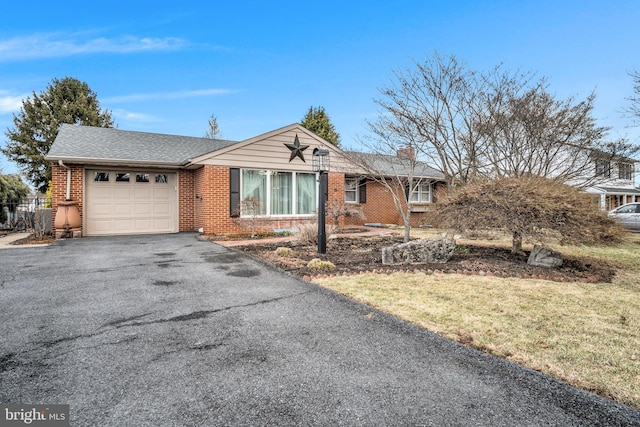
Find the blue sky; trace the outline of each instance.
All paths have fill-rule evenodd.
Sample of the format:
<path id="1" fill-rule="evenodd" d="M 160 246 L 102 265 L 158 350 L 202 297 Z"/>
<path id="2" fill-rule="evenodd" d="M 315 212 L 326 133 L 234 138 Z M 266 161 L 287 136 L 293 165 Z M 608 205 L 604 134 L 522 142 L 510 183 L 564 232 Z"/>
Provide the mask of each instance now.
<path id="1" fill-rule="evenodd" d="M 147 2 L 37 2 L 25 0 L 5 2 L 0 15 L 0 145 L 6 142 L 5 132 L 25 97 L 43 90 L 52 79 L 70 76 L 85 82 L 97 93 L 102 107 L 111 110 L 120 129 L 197 136 L 203 136 L 211 113 L 216 115 L 224 139 L 241 140 L 300 121 L 310 106 L 324 106 L 341 137 L 344 146 L 357 148 L 355 138 L 367 132 L 365 120 L 375 118 L 378 89 L 390 83 L 393 71 L 406 68 L 436 52 L 455 55 L 475 70 L 485 70 L 501 63 L 506 69 L 532 71 L 549 79 L 551 92 L 562 98 L 573 96 L 583 100 L 594 90 L 597 96 L 595 113 L 600 125 L 613 127 L 611 138 L 625 136 L 638 141 L 640 129 L 627 127 L 632 121 L 621 116 L 633 86 L 628 72 L 639 69 L 638 48 L 640 44 L 640 4 L 637 0 L 473 1 L 339 1 L 303 2 L 281 1 L 186 1 L 151 4 Z M 5 173 L 17 173 L 17 168 L 0 155 L 0 168 Z"/>

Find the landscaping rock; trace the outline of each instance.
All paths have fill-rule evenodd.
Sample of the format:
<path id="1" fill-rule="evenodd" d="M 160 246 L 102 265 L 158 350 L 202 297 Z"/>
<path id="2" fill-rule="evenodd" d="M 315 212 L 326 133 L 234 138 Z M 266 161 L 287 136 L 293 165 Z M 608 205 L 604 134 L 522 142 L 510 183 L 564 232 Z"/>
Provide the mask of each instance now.
<path id="1" fill-rule="evenodd" d="M 382 264 L 413 263 L 445 263 L 450 260 L 453 255 L 456 246 L 454 239 L 438 238 L 440 239 L 420 239 L 383 248 L 382 251 Z"/>
<path id="2" fill-rule="evenodd" d="M 529 265 L 547 267 L 561 267 L 563 264 L 563 260 L 562 255 L 558 252 L 540 245 L 536 244 L 533 249 L 529 257 L 527 262 Z"/>

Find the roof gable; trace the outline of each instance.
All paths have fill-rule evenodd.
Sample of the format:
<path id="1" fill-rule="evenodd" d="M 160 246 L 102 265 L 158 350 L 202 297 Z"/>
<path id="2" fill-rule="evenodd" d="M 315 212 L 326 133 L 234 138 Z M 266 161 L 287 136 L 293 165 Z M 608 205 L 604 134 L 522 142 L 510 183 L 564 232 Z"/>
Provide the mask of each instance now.
<path id="1" fill-rule="evenodd" d="M 337 147 L 323 139 L 314 133 L 305 128 L 299 124 L 292 124 L 248 139 L 231 146 L 226 147 L 215 152 L 206 153 L 200 157 L 192 159 L 194 163 L 203 162 L 211 158 L 220 156 L 231 151 L 241 150 L 246 147 L 263 141 L 285 138 L 287 134 L 296 133 L 306 135 L 307 139 L 315 141 L 319 145 L 334 147 L 336 150 L 340 151 Z"/>
<path id="2" fill-rule="evenodd" d="M 192 160 L 193 164 L 223 165 L 228 166 L 262 169 L 312 171 L 312 160 L 313 150 L 319 146 L 328 149 L 331 154 L 332 170 L 335 170 L 334 165 L 339 165 L 343 156 L 342 152 L 339 148 L 328 142 L 299 124 L 292 124 L 221 149 L 204 155 Z M 296 138 L 303 149 L 301 157 L 291 157 L 291 151 L 287 146 L 295 143 Z"/>

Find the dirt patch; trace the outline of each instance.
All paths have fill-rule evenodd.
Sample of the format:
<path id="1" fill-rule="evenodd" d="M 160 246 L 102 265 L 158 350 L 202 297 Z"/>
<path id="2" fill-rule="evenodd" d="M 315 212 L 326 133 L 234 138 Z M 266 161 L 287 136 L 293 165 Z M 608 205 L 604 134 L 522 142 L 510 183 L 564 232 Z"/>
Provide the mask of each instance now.
<path id="1" fill-rule="evenodd" d="M 295 242 L 264 243 L 237 247 L 235 249 L 247 253 L 300 277 L 313 277 L 322 274 L 306 265 L 311 259 L 318 258 L 332 262 L 336 267 L 330 274 L 344 275 L 364 272 L 387 273 L 404 271 L 409 272 L 474 274 L 503 277 L 536 278 L 563 282 L 611 282 L 615 272 L 611 267 L 597 260 L 565 258 L 562 268 L 535 267 L 527 264 L 527 256 L 512 255 L 509 250 L 504 248 L 467 245 L 458 247 L 450 261 L 444 264 L 432 263 L 424 263 L 404 265 L 383 265 L 381 261 L 381 252 L 383 247 L 402 242 L 402 238 L 393 236 L 382 236 L 378 237 L 345 237 L 328 240 L 327 245 L 327 253 L 322 255 L 317 253 L 317 247 L 302 244 Z M 287 247 L 293 251 L 292 256 L 281 256 L 275 253 L 278 247 Z"/>

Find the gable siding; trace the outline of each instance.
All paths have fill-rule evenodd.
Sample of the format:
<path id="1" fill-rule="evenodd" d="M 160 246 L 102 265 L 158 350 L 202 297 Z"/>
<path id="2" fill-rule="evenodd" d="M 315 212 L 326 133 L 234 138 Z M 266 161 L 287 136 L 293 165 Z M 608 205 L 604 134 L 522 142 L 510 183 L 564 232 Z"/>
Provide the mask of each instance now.
<path id="1" fill-rule="evenodd" d="M 209 165 L 222 165 L 231 167 L 294 171 L 313 172 L 312 158 L 313 150 L 320 146 L 320 141 L 311 137 L 304 133 L 293 130 L 290 130 L 250 144 L 230 149 L 201 161 L 198 163 Z M 331 171 L 344 170 L 344 160 L 339 150 L 325 145 L 330 151 Z M 297 133 L 301 146 L 309 146 L 303 152 L 305 163 L 298 156 L 289 161 L 291 153 L 284 143 L 293 144 Z"/>

